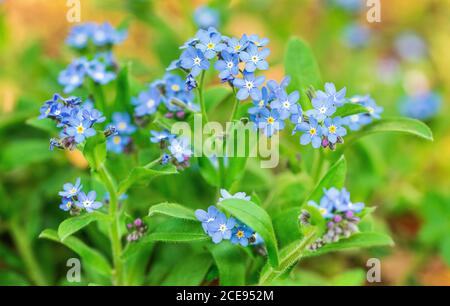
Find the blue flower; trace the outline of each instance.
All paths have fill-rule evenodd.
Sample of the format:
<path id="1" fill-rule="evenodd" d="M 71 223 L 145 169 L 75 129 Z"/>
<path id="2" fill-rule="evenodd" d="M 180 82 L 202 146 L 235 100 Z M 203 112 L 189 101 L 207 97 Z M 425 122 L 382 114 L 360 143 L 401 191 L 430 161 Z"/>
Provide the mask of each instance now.
<path id="1" fill-rule="evenodd" d="M 94 191 L 90 191 L 87 195 L 83 192 L 80 192 L 77 197 L 77 200 L 76 205 L 80 208 L 84 208 L 88 213 L 92 212 L 97 209 L 98 209 L 104 205 L 100 202 L 96 200 L 96 192 Z"/>
<path id="2" fill-rule="evenodd" d="M 344 41 L 347 45 L 348 47 L 353 48 L 361 48 L 366 46 L 369 42 L 371 35 L 371 30 L 367 27 L 355 23 L 349 25 L 344 29 L 343 36 Z"/>
<path id="3" fill-rule="evenodd" d="M 293 132 L 294 135 L 296 131 L 297 131 L 301 123 L 303 123 L 304 119 L 303 116 L 303 112 L 302 108 L 300 104 L 297 104 L 297 112 L 294 112 L 292 116 L 290 118 L 291 122 L 296 125 L 295 126 Z"/>
<path id="4" fill-rule="evenodd" d="M 239 57 L 245 64 L 245 70 L 248 72 L 253 72 L 257 69 L 262 70 L 266 70 L 270 67 L 265 59 L 270 54 L 270 50 L 266 48 L 261 50 L 259 50 L 254 44 L 250 44 L 245 51 L 240 52 Z"/>
<path id="5" fill-rule="evenodd" d="M 270 137 L 278 131 L 284 129 L 285 125 L 284 121 L 282 120 L 281 119 L 279 114 L 277 110 L 273 110 L 269 111 L 268 109 L 264 109 L 260 112 L 260 116 L 258 119 L 258 128 L 262 129 L 264 134 L 268 137 Z"/>
<path id="6" fill-rule="evenodd" d="M 208 31 L 204 30 L 200 30 L 197 34 L 199 41 L 195 47 L 202 52 L 207 59 L 211 59 L 215 57 L 218 51 L 219 53 L 227 47 L 222 41 L 222 36 L 217 32 L 209 30 Z"/>
<path id="7" fill-rule="evenodd" d="M 289 84 L 291 79 L 290 76 L 286 76 L 279 84 L 275 81 L 274 80 L 270 80 L 267 82 L 267 86 L 271 92 L 274 97 L 275 97 L 281 92 L 285 91 L 286 88 Z"/>
<path id="8" fill-rule="evenodd" d="M 327 137 L 328 141 L 334 144 L 338 141 L 338 137 L 342 137 L 346 135 L 347 131 L 344 127 L 340 126 L 342 125 L 342 119 L 339 117 L 333 118 L 335 119 L 329 118 L 325 119 L 323 128 L 322 129 L 322 134 Z"/>
<path id="9" fill-rule="evenodd" d="M 401 99 L 399 108 L 402 115 L 421 120 L 426 120 L 430 119 L 436 115 L 439 111 L 442 103 L 442 97 L 438 94 L 434 92 L 426 92 L 426 93 L 414 96 L 406 96 Z"/>
<path id="10" fill-rule="evenodd" d="M 308 204 L 309 205 L 314 207 L 318 209 L 320 213 L 324 218 L 329 219 L 334 217 L 333 209 L 334 209 L 333 203 L 328 197 L 324 196 L 320 201 L 320 205 L 313 201 L 309 201 Z"/>
<path id="11" fill-rule="evenodd" d="M 90 23 L 86 23 L 88 24 L 83 24 L 74 26 L 72 27 L 68 37 L 66 40 L 67 45 L 77 49 L 82 49 L 86 47 L 88 43 L 90 37 L 91 37 L 94 25 Z"/>
<path id="12" fill-rule="evenodd" d="M 195 77 L 200 74 L 201 71 L 209 69 L 210 64 L 201 50 L 193 48 L 194 47 L 189 47 L 182 53 L 181 58 L 181 67 L 185 69 L 190 69 L 190 76 L 191 74 L 194 78 Z"/>
<path id="13" fill-rule="evenodd" d="M 63 197 L 62 199 L 62 203 L 59 206 L 60 209 L 64 211 L 68 211 L 71 210 L 71 209 L 74 204 L 74 202 L 72 198 Z"/>
<path id="14" fill-rule="evenodd" d="M 236 226 L 232 229 L 232 235 L 230 241 L 233 244 L 239 244 L 244 247 L 245 247 L 249 244 L 249 240 L 252 236 L 254 232 L 251 228 L 244 224 L 238 221 Z"/>
<path id="15" fill-rule="evenodd" d="M 193 75 L 192 74 L 188 74 L 188 75 L 185 82 L 185 86 L 187 91 L 190 91 L 198 86 L 198 85 Z"/>
<path id="16" fill-rule="evenodd" d="M 55 94 L 52 100 L 46 101 L 42 107 L 40 109 L 40 114 L 39 119 L 48 118 L 58 118 L 61 114 L 63 110 L 64 105 L 63 104 L 58 102 L 61 98 L 58 94 Z"/>
<path id="17" fill-rule="evenodd" d="M 229 38 L 227 42 L 228 46 L 226 49 L 227 52 L 231 54 L 238 54 L 247 48 L 249 41 L 247 37 L 248 36 L 244 34 L 239 40 L 236 38 Z"/>
<path id="18" fill-rule="evenodd" d="M 215 9 L 206 6 L 202 6 L 198 8 L 197 8 L 194 13 L 194 20 L 198 27 L 203 29 L 207 29 L 210 27 L 218 28 L 219 24 L 219 12 Z"/>
<path id="19" fill-rule="evenodd" d="M 237 193 L 233 195 L 228 192 L 227 190 L 223 189 L 221 189 L 220 192 L 221 196 L 218 201 L 219 202 L 220 202 L 227 199 L 240 199 L 248 201 L 252 200 L 251 199 L 251 197 L 246 195 L 246 193 L 244 192 L 237 192 Z"/>
<path id="20" fill-rule="evenodd" d="M 83 142 L 86 138 L 94 136 L 96 133 L 95 129 L 92 128 L 92 122 L 89 120 L 81 120 L 74 118 L 69 121 L 69 126 L 66 128 L 65 133 L 69 136 L 73 136 L 75 140 L 78 144 L 79 143 Z"/>
<path id="21" fill-rule="evenodd" d="M 126 148 L 132 139 L 128 136 L 124 135 L 115 135 L 107 138 L 107 144 L 106 142 L 107 150 L 118 154 L 123 153 Z"/>
<path id="22" fill-rule="evenodd" d="M 297 102 L 299 99 L 299 92 L 295 91 L 288 95 L 283 91 L 279 91 L 279 94 L 277 95 L 277 99 L 275 100 L 270 104 L 272 108 L 278 110 L 281 119 L 284 120 L 288 118 L 292 115 L 298 113 L 298 106 Z"/>
<path id="23" fill-rule="evenodd" d="M 263 87 L 262 90 L 262 96 L 260 100 L 257 100 L 253 101 L 254 106 L 248 109 L 248 114 L 249 112 L 250 116 L 255 116 L 259 114 L 264 108 L 265 110 L 269 102 L 269 95 L 268 91 L 266 87 Z"/>
<path id="24" fill-rule="evenodd" d="M 181 60 L 179 59 L 175 59 L 177 60 L 173 60 L 166 69 L 166 71 L 170 71 L 175 70 L 181 68 Z"/>
<path id="25" fill-rule="evenodd" d="M 168 164 L 170 162 L 171 158 L 169 154 L 165 153 L 164 153 L 161 158 L 161 164 L 164 165 Z"/>
<path id="26" fill-rule="evenodd" d="M 82 119 L 91 121 L 93 123 L 101 123 L 105 121 L 106 119 L 101 112 L 96 109 L 89 107 L 85 107 L 85 105 L 82 105 L 84 106 L 80 109 L 81 111 Z"/>
<path id="27" fill-rule="evenodd" d="M 344 118 L 343 119 L 343 124 L 347 125 L 350 129 L 350 130 L 355 131 L 359 130 L 362 126 L 368 124 L 372 121 L 369 115 L 365 114 L 353 114 L 355 115 L 348 116 Z"/>
<path id="28" fill-rule="evenodd" d="M 67 183 L 63 185 L 63 191 L 60 191 L 58 194 L 63 197 L 70 198 L 76 196 L 80 191 L 82 187 L 80 178 L 77 178 L 76 182 L 75 184 Z"/>
<path id="29" fill-rule="evenodd" d="M 153 143 L 160 143 L 164 141 L 170 141 L 175 138 L 175 135 L 171 134 L 169 131 L 165 130 L 164 130 L 160 132 L 152 130 L 150 132 L 152 136 L 151 138 L 150 136 L 150 141 Z"/>
<path id="30" fill-rule="evenodd" d="M 132 134 L 136 131 L 136 127 L 133 125 L 131 123 L 130 115 L 127 113 L 114 112 L 112 116 L 112 120 L 114 127 L 115 125 L 119 134 L 128 135 Z"/>
<path id="31" fill-rule="evenodd" d="M 221 55 L 222 59 L 218 60 L 215 64 L 214 66 L 216 70 L 220 71 L 219 75 L 220 79 L 224 80 L 228 80 L 231 78 L 229 77 L 234 78 L 239 72 L 239 59 L 237 54 L 231 54 L 225 50 L 221 52 Z"/>
<path id="32" fill-rule="evenodd" d="M 184 137 L 179 137 L 181 138 L 171 140 L 168 148 L 172 155 L 178 162 L 182 162 L 189 158 L 192 154 L 192 151 L 190 147 L 190 142 L 188 138 Z"/>
<path id="33" fill-rule="evenodd" d="M 426 56 L 428 52 L 426 42 L 419 36 L 413 32 L 405 32 L 396 38 L 395 43 L 395 48 L 397 52 L 401 58 L 407 61 L 412 62 L 418 61 L 422 59 Z"/>
<path id="34" fill-rule="evenodd" d="M 132 103 L 136 106 L 135 110 L 135 114 L 139 117 L 141 117 L 146 115 L 150 115 L 156 112 L 159 105 L 162 97 L 160 91 L 156 88 L 152 87 L 145 91 L 141 92 L 137 98 L 132 97 Z"/>
<path id="35" fill-rule="evenodd" d="M 336 110 L 336 108 L 331 98 L 330 98 L 317 97 L 312 99 L 312 104 L 314 108 L 313 110 L 307 110 L 306 114 L 315 118 L 316 120 L 321 121 L 325 120 L 329 116 L 333 115 Z"/>
<path id="36" fill-rule="evenodd" d="M 202 226 L 206 234 L 207 233 L 208 235 L 208 227 L 209 223 L 213 222 L 215 219 L 220 213 L 216 207 L 214 206 L 210 206 L 207 212 L 203 210 L 199 209 L 196 210 L 195 213 L 196 218 L 201 222 L 202 222 Z"/>
<path id="37" fill-rule="evenodd" d="M 212 237 L 212 241 L 216 244 L 220 243 L 223 240 L 229 240 L 232 234 L 232 230 L 236 224 L 236 219 L 232 218 L 227 219 L 223 213 L 219 213 L 216 217 L 212 222 L 208 223 L 207 227 L 209 235 Z"/>
<path id="38" fill-rule="evenodd" d="M 113 28 L 111 24 L 105 23 L 101 25 L 95 25 L 92 30 L 92 39 L 95 45 L 98 46 L 113 45 L 118 44 L 124 41 L 127 36 L 127 32 L 124 30 L 117 30 Z"/>
<path id="39" fill-rule="evenodd" d="M 269 39 L 265 38 L 261 38 L 257 35 L 256 34 L 252 34 L 251 36 L 250 34 L 249 41 L 251 42 L 258 47 L 262 47 L 266 46 L 269 42 Z"/>
<path id="40" fill-rule="evenodd" d="M 79 58 L 81 59 L 76 59 L 64 70 L 59 74 L 58 79 L 58 83 L 64 87 L 64 92 L 68 94 L 83 84 L 86 73 L 86 68 L 89 62 L 84 58 Z"/>
<path id="41" fill-rule="evenodd" d="M 378 119 L 382 118 L 380 117 L 381 113 L 384 111 L 383 107 L 377 105 L 374 99 L 373 99 L 369 97 L 363 104 L 368 110 L 368 114 L 369 114 L 371 118 Z"/>
<path id="42" fill-rule="evenodd" d="M 346 94 L 346 90 L 345 86 L 342 90 L 336 91 L 336 86 L 332 83 L 326 83 L 325 86 L 325 92 L 324 92 L 320 90 L 316 91 L 317 98 L 322 100 L 331 99 L 332 103 L 336 106 L 341 106 L 347 102 L 346 97 L 345 99 Z"/>
<path id="43" fill-rule="evenodd" d="M 350 193 L 344 187 L 341 191 L 333 187 L 327 190 L 324 190 L 326 198 L 333 203 L 335 209 L 339 212 L 345 212 L 350 211 L 358 213 L 364 208 L 365 204 L 360 202 L 356 203 L 352 203 L 350 199 Z"/>
<path id="44" fill-rule="evenodd" d="M 94 60 L 88 63 L 87 70 L 86 70 L 88 74 L 92 79 L 95 82 L 102 85 L 106 85 L 107 84 L 116 78 L 116 74 L 113 72 L 107 71 L 106 66 L 105 64 L 100 62 L 101 61 Z"/>
<path id="45" fill-rule="evenodd" d="M 233 84 L 235 87 L 240 88 L 236 96 L 240 100 L 245 100 L 250 96 L 253 100 L 257 100 L 257 101 L 261 100 L 262 96 L 260 86 L 264 83 L 265 77 L 261 76 L 255 77 L 254 73 L 244 73 L 243 79 L 238 78 L 234 79 Z"/>
<path id="46" fill-rule="evenodd" d="M 321 140 L 322 130 L 317 121 L 313 118 L 309 118 L 309 123 L 306 122 L 300 123 L 297 130 L 303 132 L 303 134 L 300 139 L 300 143 L 303 145 L 308 145 L 306 144 L 312 143 L 313 148 L 319 148 L 321 144 Z"/>

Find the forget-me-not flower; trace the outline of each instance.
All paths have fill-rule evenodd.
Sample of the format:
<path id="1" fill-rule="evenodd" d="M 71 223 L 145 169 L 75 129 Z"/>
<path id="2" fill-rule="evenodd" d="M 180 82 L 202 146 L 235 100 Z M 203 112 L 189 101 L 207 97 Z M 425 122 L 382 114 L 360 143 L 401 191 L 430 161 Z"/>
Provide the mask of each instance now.
<path id="1" fill-rule="evenodd" d="M 322 134 L 327 137 L 328 141 L 334 144 L 338 141 L 338 137 L 342 137 L 346 135 L 347 134 L 347 130 L 343 127 L 342 126 L 342 120 L 339 116 L 335 118 L 329 118 L 325 119 L 324 124 L 322 131 Z"/>
<path id="2" fill-rule="evenodd" d="M 192 152 L 189 139 L 186 137 L 179 137 L 181 138 L 171 140 L 168 148 L 172 155 L 178 162 L 182 162 L 189 158 L 192 154 Z"/>
<path id="3" fill-rule="evenodd" d="M 182 54 L 180 60 L 181 58 L 181 64 L 180 64 L 182 68 L 190 70 L 190 74 L 194 77 L 198 76 L 202 70 L 208 70 L 210 64 L 201 50 L 192 47 L 188 47 Z"/>
<path id="4" fill-rule="evenodd" d="M 88 213 L 92 212 L 97 209 L 101 208 L 104 205 L 100 202 L 96 200 L 96 193 L 95 191 L 91 191 L 87 194 L 83 193 L 85 192 L 80 192 L 77 197 L 77 200 L 76 205 L 80 208 L 84 208 Z"/>
<path id="5" fill-rule="evenodd" d="M 248 201 L 252 200 L 251 199 L 251 197 L 246 195 L 246 193 L 244 192 L 237 192 L 237 193 L 233 195 L 228 192 L 227 190 L 223 189 L 221 189 L 220 192 L 221 196 L 218 201 L 219 202 L 220 202 L 227 199 L 240 199 Z"/>
<path id="6" fill-rule="evenodd" d="M 239 78 L 234 78 L 233 85 L 239 89 L 239 90 L 236 96 L 239 100 L 246 100 L 249 96 L 254 100 L 261 100 L 262 96 L 261 94 L 261 90 L 259 87 L 263 84 L 265 80 L 265 76 L 261 76 L 255 77 L 254 73 L 244 73 L 243 79 Z"/>
<path id="7" fill-rule="evenodd" d="M 245 64 L 245 70 L 248 72 L 253 72 L 257 69 L 262 70 L 268 70 L 269 66 L 265 58 L 270 54 L 270 50 L 267 48 L 260 50 L 253 44 L 250 44 L 245 51 L 240 52 L 239 57 Z"/>
<path id="8" fill-rule="evenodd" d="M 70 198 L 76 196 L 80 191 L 82 187 L 80 178 L 77 178 L 75 184 L 69 183 L 64 184 L 63 187 L 63 191 L 60 191 L 58 194 L 63 197 Z"/>
<path id="9" fill-rule="evenodd" d="M 313 118 L 309 118 L 309 122 L 304 122 L 300 124 L 299 125 L 297 130 L 303 132 L 303 134 L 300 138 L 300 142 L 302 145 L 306 145 L 310 143 L 312 143 L 313 148 L 319 148 L 321 144 L 322 129 L 321 128 L 318 123 L 318 121 Z"/>

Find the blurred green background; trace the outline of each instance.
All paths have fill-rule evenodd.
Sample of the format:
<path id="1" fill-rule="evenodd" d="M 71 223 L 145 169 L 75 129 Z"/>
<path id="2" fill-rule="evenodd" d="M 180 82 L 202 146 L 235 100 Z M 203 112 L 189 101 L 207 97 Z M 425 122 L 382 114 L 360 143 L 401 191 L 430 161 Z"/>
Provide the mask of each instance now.
<path id="1" fill-rule="evenodd" d="M 162 77 L 166 66 L 179 55 L 178 47 L 197 31 L 192 15 L 199 6 L 210 5 L 220 12 L 220 31 L 226 35 L 239 36 L 244 33 L 255 33 L 270 39 L 270 69 L 266 74 L 268 79 L 281 80 L 284 74 L 283 58 L 288 38 L 297 35 L 309 42 L 318 60 L 324 80 L 336 83 L 337 87 L 347 87 L 349 95 L 370 93 L 385 110 L 384 115 L 399 115 L 403 98 L 427 92 L 437 93 L 442 99 L 441 107 L 425 120 L 433 130 L 435 141 L 431 143 L 409 137 L 394 135 L 375 136 L 363 140 L 346 153 L 349 167 L 348 186 L 354 197 L 378 207 L 376 214 L 378 226 L 390 232 L 396 243 L 395 248 L 328 255 L 303 262 L 298 284 L 338 284 L 361 285 L 365 283 L 365 263 L 369 257 L 381 257 L 383 284 L 450 285 L 450 121 L 445 116 L 449 114 L 450 78 L 450 0 L 381 0 L 381 23 L 366 22 L 366 8 L 355 10 L 342 4 L 347 1 L 290 0 L 194 1 L 172 0 L 82 0 L 81 21 L 110 22 L 115 25 L 125 21 L 129 24 L 129 38 L 114 51 L 120 63 L 131 62 L 133 81 L 143 84 Z M 8 0 L 0 2 L 0 284 L 62 284 L 66 270 L 65 263 L 72 253 L 58 245 L 36 238 L 44 228 L 55 227 L 66 217 L 59 209 L 57 193 L 63 182 L 70 181 L 77 176 L 88 177 L 87 163 L 79 152 L 52 152 L 48 150 L 48 135 L 28 125 L 26 120 L 37 116 L 41 104 L 62 88 L 57 83 L 58 74 L 75 56 L 63 42 L 71 26 L 66 19 L 67 8 L 65 0 Z M 135 215 L 145 214 L 150 204 L 180 199 L 195 206 L 197 202 L 205 203 L 204 186 L 191 181 L 188 173 L 173 178 L 158 180 L 154 188 L 138 190 L 129 201 Z M 276 180 L 289 179 L 285 176 L 267 173 L 267 178 L 254 187 L 262 190 Z M 110 246 L 93 231 L 86 234 L 86 239 L 106 249 Z M 401 46 L 401 38 L 412 33 L 423 45 Z M 413 59 L 401 53 L 406 49 L 409 54 L 421 49 L 422 53 Z M 179 185 L 191 192 L 179 195 Z M 297 192 L 294 184 L 289 192 Z M 252 186 L 242 186 L 251 192 Z"/>

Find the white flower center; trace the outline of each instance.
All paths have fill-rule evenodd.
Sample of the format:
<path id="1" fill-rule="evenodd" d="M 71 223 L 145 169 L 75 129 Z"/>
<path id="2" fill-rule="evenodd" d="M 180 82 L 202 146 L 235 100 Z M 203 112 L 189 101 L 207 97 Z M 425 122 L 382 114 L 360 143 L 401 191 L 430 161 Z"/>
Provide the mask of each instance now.
<path id="1" fill-rule="evenodd" d="M 78 75 L 73 75 L 70 79 L 70 83 L 78 83 L 80 79 Z"/>
<path id="2" fill-rule="evenodd" d="M 251 57 L 251 61 L 256 64 L 260 59 L 259 58 L 257 55 L 255 55 Z"/>
<path id="3" fill-rule="evenodd" d="M 261 100 L 258 105 L 259 105 L 260 108 L 264 107 L 265 102 L 263 101 L 265 100 Z"/>
<path id="4" fill-rule="evenodd" d="M 228 229 L 227 228 L 226 224 L 220 224 L 219 229 L 219 231 L 223 233 L 224 232 Z"/>
<path id="5" fill-rule="evenodd" d="M 369 113 L 369 114 L 373 114 L 375 112 L 374 108 L 370 107 L 367 107 L 367 109 Z"/>
<path id="6" fill-rule="evenodd" d="M 125 130 L 127 127 L 127 123 L 125 122 L 120 122 L 118 125 L 119 130 Z"/>
<path id="7" fill-rule="evenodd" d="M 291 108 L 290 107 L 290 102 L 288 101 L 286 101 L 283 103 L 283 107 L 287 109 Z"/>
<path id="8" fill-rule="evenodd" d="M 359 115 L 352 115 L 350 118 L 351 121 L 354 122 L 358 122 L 359 118 Z"/>
<path id="9" fill-rule="evenodd" d="M 201 62 L 201 59 L 199 57 L 195 57 L 193 60 L 194 64 L 195 65 L 199 66 Z"/>
<path id="10" fill-rule="evenodd" d="M 250 90 L 251 89 L 255 86 L 254 85 L 252 81 L 245 81 L 245 87 Z"/>
<path id="11" fill-rule="evenodd" d="M 230 69 L 234 67 L 234 66 L 233 62 L 229 61 L 228 63 L 227 61 L 227 68 Z"/>
<path id="12" fill-rule="evenodd" d="M 84 202 L 83 200 L 83 206 L 86 207 L 90 207 L 92 205 L 93 201 L 89 200 L 85 200 Z"/>
<path id="13" fill-rule="evenodd" d="M 155 104 L 155 101 L 153 99 L 149 99 L 146 104 L 148 108 L 153 108 Z"/>
<path id="14" fill-rule="evenodd" d="M 175 144 L 173 147 L 173 148 L 176 154 L 177 153 L 181 153 L 183 152 L 183 148 L 178 144 Z"/>
<path id="15" fill-rule="evenodd" d="M 319 108 L 319 112 L 322 114 L 325 114 L 327 110 L 328 109 L 324 106 L 323 106 Z"/>

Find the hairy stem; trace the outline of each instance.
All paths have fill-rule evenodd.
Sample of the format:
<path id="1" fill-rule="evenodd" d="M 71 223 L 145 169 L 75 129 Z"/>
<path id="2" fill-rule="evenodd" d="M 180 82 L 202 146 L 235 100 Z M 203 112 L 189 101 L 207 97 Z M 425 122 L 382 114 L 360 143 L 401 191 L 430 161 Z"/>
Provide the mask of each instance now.
<path id="1" fill-rule="evenodd" d="M 22 228 L 17 222 L 17 220 L 12 220 L 9 226 L 12 237 L 20 255 L 26 266 L 26 271 L 31 279 L 36 285 L 40 286 L 44 286 L 49 285 L 36 259 L 31 245 L 26 234 Z"/>
<path id="2" fill-rule="evenodd" d="M 278 277 L 287 271 L 289 267 L 290 267 L 297 263 L 301 260 L 307 247 L 316 239 L 318 230 L 314 228 L 308 232 L 298 244 L 291 248 L 287 247 L 286 251 L 280 260 L 280 265 L 276 268 L 267 265 L 267 269 L 263 270 L 263 271 L 260 277 L 259 285 L 264 285 L 270 282 Z"/>
<path id="3" fill-rule="evenodd" d="M 108 191 L 110 196 L 109 209 L 110 220 L 110 225 L 109 232 L 111 243 L 114 268 L 113 277 L 113 281 L 114 285 L 122 285 L 123 277 L 123 263 L 121 258 L 122 250 L 122 245 L 119 228 L 120 228 L 119 217 L 119 211 L 118 202 L 117 189 L 113 180 L 111 176 L 103 164 L 98 171 L 101 179 Z"/>

